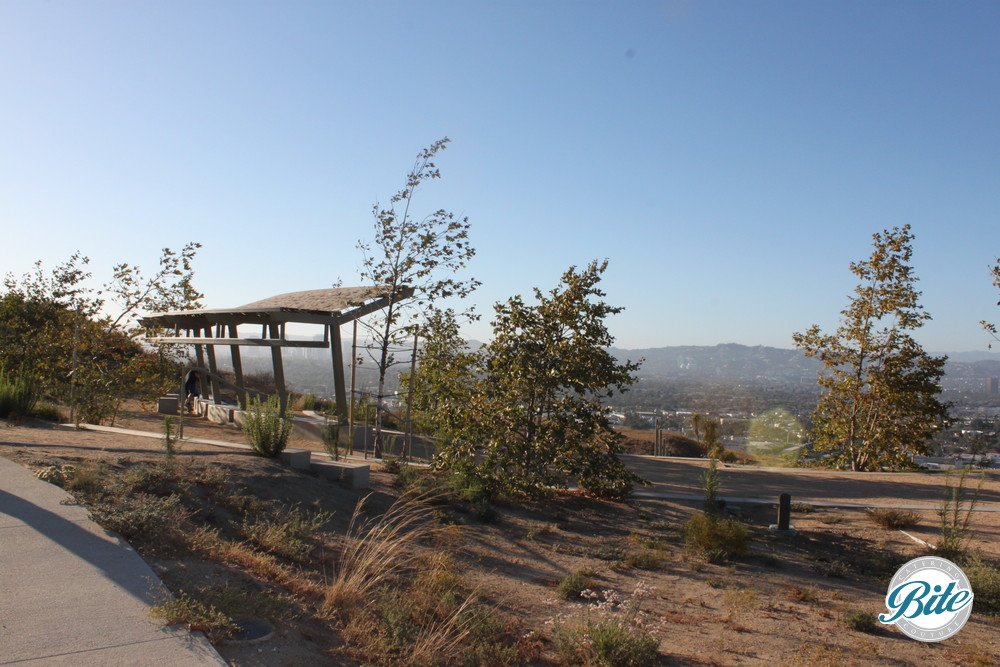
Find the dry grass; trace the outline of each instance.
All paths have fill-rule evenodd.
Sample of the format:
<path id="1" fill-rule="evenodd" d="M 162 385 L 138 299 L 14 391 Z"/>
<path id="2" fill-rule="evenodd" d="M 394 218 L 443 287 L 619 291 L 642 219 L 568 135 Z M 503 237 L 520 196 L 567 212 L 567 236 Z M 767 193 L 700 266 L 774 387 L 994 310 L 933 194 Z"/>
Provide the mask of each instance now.
<path id="1" fill-rule="evenodd" d="M 415 557 L 411 547 L 417 541 L 428 537 L 435 531 L 429 520 L 434 513 L 426 503 L 427 497 L 403 495 L 394 502 L 385 514 L 375 519 L 363 519 L 363 511 L 369 495 L 362 499 L 355 507 L 348 530 L 341 540 L 342 547 L 333 581 L 325 593 L 326 608 L 344 612 L 356 607 L 372 597 L 373 592 L 389 580 L 393 573 L 411 564 Z"/>
<path id="2" fill-rule="evenodd" d="M 280 563 L 274 556 L 256 550 L 245 543 L 229 541 L 221 537 L 217 529 L 201 527 L 189 536 L 188 544 L 193 552 L 209 559 L 238 566 L 261 579 L 282 586 L 295 595 L 302 597 L 317 597 L 323 595 L 325 588 L 322 584 L 306 576 L 299 570 Z"/>

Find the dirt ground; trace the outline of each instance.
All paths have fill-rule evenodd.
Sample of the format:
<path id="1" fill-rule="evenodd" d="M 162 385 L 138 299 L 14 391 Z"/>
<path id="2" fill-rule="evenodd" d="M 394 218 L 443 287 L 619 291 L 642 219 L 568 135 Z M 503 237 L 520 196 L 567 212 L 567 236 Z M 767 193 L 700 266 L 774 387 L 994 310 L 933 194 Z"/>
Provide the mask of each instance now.
<path id="1" fill-rule="evenodd" d="M 697 665 L 1000 665 L 1000 633 L 996 633 L 996 618 L 975 613 L 960 634 L 937 644 L 921 644 L 888 627 L 869 634 L 847 629 L 841 619 L 850 610 L 880 611 L 889 579 L 899 564 L 928 550 L 900 533 L 877 528 L 861 510 L 796 508 L 796 537 L 780 537 L 766 529 L 774 520 L 774 509 L 767 505 L 738 505 L 736 510 L 751 531 L 751 553 L 724 564 L 710 564 L 684 551 L 683 525 L 700 503 L 653 498 L 615 504 L 563 493 L 543 502 L 500 503 L 496 522 L 484 524 L 467 515 L 451 515 L 456 537 L 452 544 L 467 580 L 504 613 L 514 616 L 545 644 L 539 663 L 557 659 L 549 641 L 553 627 L 564 619 L 594 614 L 584 601 L 565 601 L 554 593 L 559 581 L 574 571 L 589 570 L 596 588 L 627 596 L 641 583 L 655 592 L 643 605 L 655 622 L 662 664 Z M 935 505 L 943 492 L 943 475 L 854 475 L 821 471 L 722 469 L 722 495 L 772 497 L 787 489 L 795 500 L 824 497 L 871 503 L 894 499 L 927 505 L 912 533 L 932 542 L 936 537 Z M 181 443 L 179 458 L 193 466 L 224 466 L 250 494 L 335 512 L 331 530 L 342 530 L 353 506 L 363 494 L 252 456 L 216 447 Z M 157 439 L 68 429 L 40 423 L 16 426 L 0 423 L 0 454 L 33 468 L 55 462 L 157 460 L 163 456 Z M 344 664 L 337 628 L 310 616 L 308 605 L 295 604 L 273 639 L 256 645 L 220 644 L 224 658 L 238 665 Z M 144 555 L 171 588 L 247 575 L 217 564 Z M 647 490 L 698 493 L 699 462 L 652 462 L 642 459 L 632 464 L 655 484 Z M 973 519 L 974 547 L 997 556 L 997 512 L 977 512 Z M 375 465 L 371 477 L 376 507 L 385 505 L 396 493 L 393 476 Z M 237 430 L 206 424 L 188 428 L 187 435 L 242 442 Z M 156 431 L 162 422 L 156 415 L 133 414 L 118 422 L 119 426 Z M 1000 501 L 997 479 L 991 476 L 981 490 L 981 503 L 991 506 Z"/>

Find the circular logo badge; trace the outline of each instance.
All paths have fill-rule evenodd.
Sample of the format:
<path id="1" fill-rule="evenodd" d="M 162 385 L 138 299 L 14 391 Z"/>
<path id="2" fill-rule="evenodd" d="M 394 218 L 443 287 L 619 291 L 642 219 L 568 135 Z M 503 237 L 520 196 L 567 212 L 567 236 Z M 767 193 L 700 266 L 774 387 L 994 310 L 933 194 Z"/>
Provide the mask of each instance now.
<path id="1" fill-rule="evenodd" d="M 906 635 L 919 641 L 928 642 L 941 641 L 959 632 L 968 620 L 972 610 L 973 593 L 969 580 L 960 567 L 946 559 L 934 556 L 924 556 L 909 561 L 897 571 L 891 581 L 885 600 L 887 611 L 878 617 L 883 624 L 895 625 Z"/>

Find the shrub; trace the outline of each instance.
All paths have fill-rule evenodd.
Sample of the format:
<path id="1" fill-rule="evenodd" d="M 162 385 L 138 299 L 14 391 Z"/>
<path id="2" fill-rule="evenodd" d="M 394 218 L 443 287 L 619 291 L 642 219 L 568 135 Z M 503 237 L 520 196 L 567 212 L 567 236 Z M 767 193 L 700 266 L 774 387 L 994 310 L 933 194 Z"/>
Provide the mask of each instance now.
<path id="1" fill-rule="evenodd" d="M 114 492 L 124 495 L 129 495 L 139 493 L 146 493 L 159 496 L 168 496 L 176 490 L 175 479 L 175 472 L 168 464 L 158 465 L 137 464 L 130 467 L 117 477 L 114 484 Z"/>
<path id="2" fill-rule="evenodd" d="M 705 511 L 713 515 L 717 513 L 719 509 L 718 492 L 721 485 L 718 470 L 716 458 L 712 457 L 710 460 L 708 469 L 701 475 L 702 488 L 705 495 Z"/>
<path id="3" fill-rule="evenodd" d="M 72 469 L 72 473 L 66 481 L 65 488 L 71 491 L 82 493 L 96 493 L 102 490 L 104 483 L 104 470 L 103 465 L 99 464 L 86 464 Z"/>
<path id="4" fill-rule="evenodd" d="M 106 502 L 98 502 L 91 505 L 90 512 L 94 520 L 104 528 L 117 532 L 130 541 L 137 538 L 160 538 L 164 534 L 174 530 L 186 519 L 188 512 L 184 508 L 178 495 L 160 497 L 142 493 L 122 497 Z"/>
<path id="5" fill-rule="evenodd" d="M 918 523 L 919 517 L 913 512 L 896 509 L 877 508 L 867 510 L 868 516 L 874 523 L 882 528 L 889 530 L 896 530 L 912 526 Z"/>
<path id="6" fill-rule="evenodd" d="M 260 547 L 276 555 L 300 562 L 306 562 L 314 550 L 310 542 L 332 516 L 328 511 L 310 514 L 296 507 L 279 509 L 269 516 L 244 519 L 241 531 L 248 540 Z"/>
<path id="7" fill-rule="evenodd" d="M 725 560 L 746 552 L 749 536 L 749 531 L 744 525 L 735 520 L 699 513 L 691 517 L 685 527 L 685 541 L 688 548 L 713 562 Z"/>
<path id="8" fill-rule="evenodd" d="M 952 484 L 953 476 L 949 470 L 944 496 L 939 514 L 941 521 L 941 535 L 938 546 L 938 554 L 943 557 L 961 560 L 966 556 L 966 546 L 969 536 L 969 527 L 973 512 L 976 506 L 984 478 L 981 474 L 978 485 L 970 499 L 966 496 L 965 481 L 968 473 L 968 469 L 963 469 L 959 474 L 957 483 Z"/>
<path id="9" fill-rule="evenodd" d="M 285 449 L 292 427 L 292 420 L 283 418 L 280 413 L 280 402 L 278 396 L 270 396 L 264 404 L 256 397 L 251 397 L 244 419 L 243 430 L 253 451 L 259 455 L 269 458 L 275 458 Z"/>
<path id="10" fill-rule="evenodd" d="M 29 375 L 23 372 L 13 375 L 0 369 L 0 418 L 13 419 L 26 418 L 32 414 L 40 397 L 40 390 L 36 381 Z"/>
<path id="11" fill-rule="evenodd" d="M 31 412 L 31 416 L 40 419 L 51 422 L 60 423 L 64 421 L 65 417 L 60 407 L 52 403 L 46 402 L 38 402 Z"/>
<path id="12" fill-rule="evenodd" d="M 630 625 L 622 619 L 610 617 L 604 617 L 596 620 L 590 619 L 582 623 L 561 625 L 556 628 L 553 637 L 558 652 L 563 661 L 568 664 L 598 665 L 602 667 L 637 667 L 651 664 L 656 660 L 658 652 L 658 641 L 647 631 Z"/>
<path id="13" fill-rule="evenodd" d="M 340 460 L 340 447 L 339 443 L 340 437 L 340 425 L 336 422 L 328 422 L 321 427 L 320 435 L 326 452 L 330 454 L 333 460 Z"/>
<path id="14" fill-rule="evenodd" d="M 563 578 L 556 590 L 559 597 L 566 600 L 579 598 L 581 593 L 585 590 L 593 587 L 593 582 L 587 572 L 583 570 L 577 570 Z"/>
<path id="15" fill-rule="evenodd" d="M 384 455 L 382 462 L 383 468 L 387 473 L 394 474 L 399 474 L 401 471 L 401 461 L 396 457 L 388 455 Z"/>
<path id="16" fill-rule="evenodd" d="M 623 562 L 624 567 L 647 570 L 654 570 L 659 569 L 663 562 L 663 557 L 660 551 L 648 548 L 639 548 L 628 553 Z"/>
<path id="17" fill-rule="evenodd" d="M 841 621 L 844 626 L 852 630 L 870 634 L 875 632 L 877 628 L 875 614 L 869 611 L 854 609 L 849 609 L 842 614 Z"/>
<path id="18" fill-rule="evenodd" d="M 211 605 L 195 599 L 183 592 L 176 598 L 152 607 L 150 613 L 153 617 L 162 619 L 167 625 L 182 624 L 192 631 L 202 631 L 214 641 L 218 641 L 227 637 L 235 632 L 236 627 L 231 618 Z"/>
<path id="19" fill-rule="evenodd" d="M 175 417 L 171 416 L 165 416 L 163 420 L 163 433 L 162 442 L 165 454 L 168 459 L 172 459 L 176 452 L 176 444 Z"/>
<path id="20" fill-rule="evenodd" d="M 981 613 L 992 615 L 1000 615 L 1000 571 L 997 567 L 978 558 L 975 558 L 967 563 L 963 569 L 967 576 L 974 594 L 974 610 Z"/>

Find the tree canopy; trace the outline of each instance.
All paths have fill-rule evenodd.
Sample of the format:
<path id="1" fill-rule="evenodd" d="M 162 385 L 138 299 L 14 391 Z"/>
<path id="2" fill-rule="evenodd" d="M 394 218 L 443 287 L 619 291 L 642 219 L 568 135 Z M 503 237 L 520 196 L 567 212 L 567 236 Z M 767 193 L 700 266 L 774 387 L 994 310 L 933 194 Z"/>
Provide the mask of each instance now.
<path id="1" fill-rule="evenodd" d="M 835 460 L 858 471 L 909 466 L 912 455 L 927 452 L 927 441 L 947 420 L 947 406 L 938 399 L 946 357 L 930 357 L 910 333 L 932 318 L 920 304 L 916 277 L 911 266 L 913 236 L 909 225 L 873 234 L 873 251 L 869 258 L 849 265 L 859 282 L 834 334 L 824 334 L 817 325 L 793 336 L 796 346 L 824 363 L 818 381 L 823 391 L 813 415 L 812 439 L 814 450 L 835 452 Z"/>
<path id="2" fill-rule="evenodd" d="M 623 309 L 607 304 L 598 284 L 608 262 L 591 262 L 584 270 L 572 267 L 564 273 L 559 285 L 545 294 L 536 288 L 534 305 L 517 295 L 494 306 L 493 340 L 475 353 L 459 346 L 455 327 L 446 320 L 443 326 L 432 330 L 424 347 L 416 394 L 419 405 L 435 408 L 426 412 L 442 439 L 434 462 L 438 467 L 460 470 L 475 477 L 493 492 L 542 493 L 551 488 L 564 488 L 575 480 L 584 489 L 599 495 L 624 496 L 638 479 L 620 461 L 622 437 L 611 428 L 602 399 L 624 391 L 635 381 L 636 363 L 619 363 L 607 350 L 614 343 L 604 320 Z"/>

